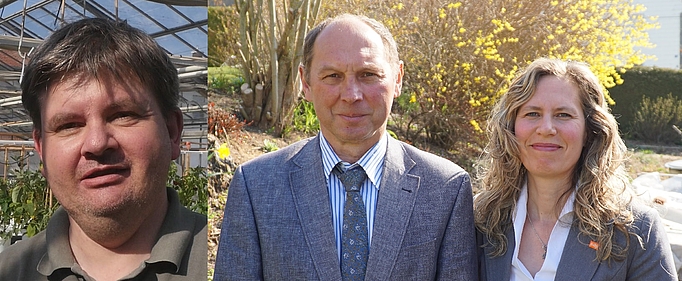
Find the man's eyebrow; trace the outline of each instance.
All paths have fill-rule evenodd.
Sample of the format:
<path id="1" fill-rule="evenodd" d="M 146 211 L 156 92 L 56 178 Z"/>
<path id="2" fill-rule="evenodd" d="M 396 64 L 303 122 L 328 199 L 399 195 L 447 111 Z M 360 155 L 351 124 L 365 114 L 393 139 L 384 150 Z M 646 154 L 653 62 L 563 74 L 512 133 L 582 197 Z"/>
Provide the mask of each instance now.
<path id="1" fill-rule="evenodd" d="M 357 67 L 357 71 L 366 71 L 368 70 L 376 72 L 384 72 L 384 68 L 383 68 L 378 64 L 369 62 L 362 65 L 358 68 Z M 339 67 L 336 66 L 331 64 L 324 64 L 319 68 L 319 72 L 330 71 L 339 71 Z"/>
<path id="2" fill-rule="evenodd" d="M 339 68 L 335 66 L 330 64 L 325 64 L 320 67 L 320 72 L 325 71 L 335 71 Z"/>
<path id="3" fill-rule="evenodd" d="M 62 113 L 58 113 L 51 117 L 47 120 L 46 121 L 47 128 L 53 128 L 58 126 L 66 122 L 77 119 L 80 116 L 77 114 L 68 112 L 64 112 Z"/>
<path id="4" fill-rule="evenodd" d="M 139 101 L 131 98 L 124 98 L 122 99 L 118 99 L 105 108 L 105 111 L 114 110 L 112 111 L 125 110 L 145 111 L 144 112 L 151 110 L 151 105 L 150 107 L 151 100 L 143 100 Z"/>

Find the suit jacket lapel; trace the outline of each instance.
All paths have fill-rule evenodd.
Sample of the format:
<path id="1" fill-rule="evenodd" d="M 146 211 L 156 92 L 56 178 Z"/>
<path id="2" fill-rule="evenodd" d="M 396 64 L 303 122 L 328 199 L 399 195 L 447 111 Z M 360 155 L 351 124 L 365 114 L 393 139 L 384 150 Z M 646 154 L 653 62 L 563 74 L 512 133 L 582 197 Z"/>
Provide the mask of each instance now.
<path id="1" fill-rule="evenodd" d="M 415 163 L 406 153 L 399 142 L 390 137 L 389 138 L 385 159 L 382 180 L 378 195 L 374 226 L 367 269 L 366 280 L 388 280 L 397 258 L 413 209 L 417 192 L 419 188 L 419 177 L 408 173 Z"/>
<path id="2" fill-rule="evenodd" d="M 600 263 L 594 261 L 595 257 L 596 257 L 594 249 L 588 247 L 590 240 L 583 235 L 579 235 L 579 231 L 575 224 L 571 228 L 564 247 L 555 280 L 559 281 L 564 280 L 568 281 L 573 280 L 591 280 L 595 273 Z"/>
<path id="3" fill-rule="evenodd" d="M 299 153 L 292 160 L 296 166 L 290 173 L 289 179 L 292 195 L 310 254 L 318 275 L 321 279 L 336 280 L 341 280 L 341 275 L 336 246 L 327 186 L 323 173 L 321 155 L 318 136 L 305 145 Z"/>

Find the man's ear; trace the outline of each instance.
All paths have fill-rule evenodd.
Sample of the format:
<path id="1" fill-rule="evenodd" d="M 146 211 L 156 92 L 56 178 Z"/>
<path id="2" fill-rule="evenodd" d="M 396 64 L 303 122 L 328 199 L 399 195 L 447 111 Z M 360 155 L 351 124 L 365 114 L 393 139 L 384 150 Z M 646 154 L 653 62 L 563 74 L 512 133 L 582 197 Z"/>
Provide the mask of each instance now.
<path id="1" fill-rule="evenodd" d="M 179 109 L 173 110 L 166 120 L 166 125 L 169 136 L 171 142 L 172 156 L 173 161 L 178 158 L 180 154 L 180 146 L 182 133 L 184 125 L 183 116 L 181 111 Z"/>
<path id="2" fill-rule="evenodd" d="M 307 80 L 306 81 L 304 66 L 300 64 L 298 69 L 302 87 L 302 89 L 304 93 L 304 97 L 307 101 L 312 102 L 310 94 L 310 87 Z"/>
<path id="3" fill-rule="evenodd" d="M 394 98 L 397 98 L 401 94 L 403 78 L 404 74 L 404 63 L 401 59 L 399 62 L 398 69 L 396 77 L 396 82 L 395 80 L 396 85 L 395 89 Z"/>
<path id="4" fill-rule="evenodd" d="M 37 151 L 39 156 L 42 162 L 43 158 L 42 143 L 41 132 L 39 129 L 35 128 L 34 128 L 32 132 L 32 136 L 35 150 Z"/>
<path id="5" fill-rule="evenodd" d="M 32 136 L 34 144 L 34 148 L 37 152 L 42 163 L 40 171 L 43 176 L 47 178 L 46 173 L 44 162 L 45 163 L 43 155 L 42 144 L 43 146 L 41 135 L 42 131 L 41 130 L 34 127 L 32 132 Z"/>

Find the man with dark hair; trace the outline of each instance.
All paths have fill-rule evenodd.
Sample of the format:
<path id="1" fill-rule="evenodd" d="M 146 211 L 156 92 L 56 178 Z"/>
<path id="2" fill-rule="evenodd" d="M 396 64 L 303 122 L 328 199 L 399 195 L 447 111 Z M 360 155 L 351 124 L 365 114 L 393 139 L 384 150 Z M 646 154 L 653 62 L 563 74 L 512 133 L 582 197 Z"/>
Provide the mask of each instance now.
<path id="1" fill-rule="evenodd" d="M 0 280 L 206 280 L 207 246 L 206 217 L 191 211 L 180 205 L 177 193 L 166 185 L 171 161 L 179 156 L 183 118 L 178 106 L 179 88 L 177 72 L 167 55 L 150 36 L 126 23 L 102 19 L 85 19 L 63 26 L 40 45 L 30 57 L 22 82 L 22 100 L 33 121 L 33 139 L 43 164 L 42 172 L 61 206 L 50 220 L 46 230 L 26 241 L 21 241 L 0 253 Z"/>
<path id="2" fill-rule="evenodd" d="M 229 188 L 216 263 L 215 280 L 477 280 L 477 270 L 471 187 L 468 173 L 454 163 L 391 138 L 385 131 L 393 100 L 400 94 L 404 72 L 394 39 L 388 30 L 376 20 L 354 15 L 343 15 L 325 21 L 311 30 L 305 38 L 302 64 L 299 68 L 305 98 L 313 103 L 320 125 L 319 135 L 262 156 L 244 164 L 236 170 Z"/>

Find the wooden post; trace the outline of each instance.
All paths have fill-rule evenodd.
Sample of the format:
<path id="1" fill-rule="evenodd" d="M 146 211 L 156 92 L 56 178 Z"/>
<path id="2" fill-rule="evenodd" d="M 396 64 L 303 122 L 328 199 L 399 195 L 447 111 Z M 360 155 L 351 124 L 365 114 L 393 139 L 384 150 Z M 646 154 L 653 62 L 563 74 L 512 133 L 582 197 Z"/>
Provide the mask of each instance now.
<path id="1" fill-rule="evenodd" d="M 263 100 L 263 92 L 264 86 L 260 83 L 255 86 L 255 94 L 254 105 L 253 103 L 254 108 L 252 112 L 252 119 L 258 121 L 256 122 L 260 122 Z"/>
<path id="2" fill-rule="evenodd" d="M 5 156 L 4 154 L 4 167 L 3 171 L 4 171 L 3 177 L 6 181 L 7 177 L 8 171 L 8 149 L 6 146 L 4 149 Z"/>
<path id="3" fill-rule="evenodd" d="M 250 120 L 254 119 L 254 116 L 252 116 L 253 112 L 254 102 L 253 104 L 254 97 L 252 88 L 248 88 L 242 91 L 242 109 L 244 109 L 242 113 L 243 114 L 245 118 Z"/>
<path id="4" fill-rule="evenodd" d="M 240 87 L 239 88 L 239 92 L 243 94 L 241 95 L 246 95 L 246 91 L 251 90 L 251 86 L 248 86 L 250 85 L 245 83 Z M 244 104 L 249 107 L 253 106 L 253 100 L 252 98 L 250 103 L 246 102 L 246 100 L 243 96 L 242 99 L 243 101 L 244 99 Z"/>

